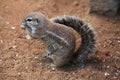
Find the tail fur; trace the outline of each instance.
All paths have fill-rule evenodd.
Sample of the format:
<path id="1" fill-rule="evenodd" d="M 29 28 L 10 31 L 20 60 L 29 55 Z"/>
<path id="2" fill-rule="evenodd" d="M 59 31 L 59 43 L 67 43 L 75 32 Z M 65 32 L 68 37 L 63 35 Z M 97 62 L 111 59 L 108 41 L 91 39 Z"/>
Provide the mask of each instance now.
<path id="1" fill-rule="evenodd" d="M 72 27 L 74 29 L 81 35 L 82 41 L 79 49 L 78 49 L 76 57 L 77 61 L 80 60 L 78 61 L 83 61 L 87 59 L 92 55 L 94 50 L 96 46 L 96 42 L 95 35 L 94 31 L 90 25 L 84 22 L 78 18 L 73 16 L 60 16 L 62 17 L 57 17 L 52 19 L 53 21 L 53 22 L 65 25 L 69 27 Z"/>

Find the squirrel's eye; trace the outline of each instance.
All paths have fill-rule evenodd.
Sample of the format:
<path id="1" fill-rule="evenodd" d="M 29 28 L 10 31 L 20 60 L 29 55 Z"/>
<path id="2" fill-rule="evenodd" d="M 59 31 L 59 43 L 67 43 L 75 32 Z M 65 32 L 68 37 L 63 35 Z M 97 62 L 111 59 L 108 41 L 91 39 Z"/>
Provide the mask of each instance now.
<path id="1" fill-rule="evenodd" d="M 27 19 L 26 20 L 26 21 L 31 22 L 33 20 L 29 18 Z"/>
<path id="2" fill-rule="evenodd" d="M 25 20 L 27 21 L 26 22 L 29 24 L 33 25 L 37 25 L 38 24 L 38 20 L 36 19 L 29 18 Z"/>

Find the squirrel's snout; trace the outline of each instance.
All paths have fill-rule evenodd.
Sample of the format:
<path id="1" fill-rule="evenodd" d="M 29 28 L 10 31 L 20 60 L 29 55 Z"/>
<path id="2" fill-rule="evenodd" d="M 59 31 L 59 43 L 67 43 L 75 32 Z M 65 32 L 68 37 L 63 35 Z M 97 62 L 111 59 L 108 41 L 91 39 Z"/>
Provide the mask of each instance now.
<path id="1" fill-rule="evenodd" d="M 26 21 L 23 21 L 21 27 L 23 29 L 25 29 L 27 25 Z"/>
<path id="2" fill-rule="evenodd" d="M 22 24 L 20 27 L 23 29 L 25 29 L 25 26 Z"/>

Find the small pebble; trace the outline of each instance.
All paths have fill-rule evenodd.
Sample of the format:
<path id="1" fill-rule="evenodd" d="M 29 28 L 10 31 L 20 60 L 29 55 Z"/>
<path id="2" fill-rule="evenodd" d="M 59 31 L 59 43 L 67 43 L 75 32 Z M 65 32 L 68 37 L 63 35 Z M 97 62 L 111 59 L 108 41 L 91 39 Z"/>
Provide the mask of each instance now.
<path id="1" fill-rule="evenodd" d="M 120 43 L 120 40 L 118 40 L 118 43 Z"/>
<path id="2" fill-rule="evenodd" d="M 102 31 L 97 31 L 100 33 L 102 33 Z"/>
<path id="3" fill-rule="evenodd" d="M 0 63 L 2 60 L 3 59 L 0 59 Z"/>
<path id="4" fill-rule="evenodd" d="M 55 71 L 55 67 L 50 68 L 54 71 Z"/>
<path id="5" fill-rule="evenodd" d="M 22 75 L 19 73 L 18 71 L 18 75 Z"/>
<path id="6" fill-rule="evenodd" d="M 13 49 L 14 47 L 14 49 L 18 47 L 16 46 L 12 46 Z"/>
<path id="7" fill-rule="evenodd" d="M 108 68 L 110 68 L 110 66 L 105 67 Z"/>
<path id="8" fill-rule="evenodd" d="M 15 30 L 16 27 L 11 27 L 12 30 Z"/>
<path id="9" fill-rule="evenodd" d="M 98 45 L 101 45 L 101 43 L 98 43 Z"/>
<path id="10" fill-rule="evenodd" d="M 112 41 L 112 40 L 108 40 L 108 41 L 111 45 Z"/>
<path id="11" fill-rule="evenodd" d="M 3 40 L 0 40 L 1 43 L 3 43 Z"/>
<path id="12" fill-rule="evenodd" d="M 4 22 L 8 25 L 11 23 L 9 22 Z"/>
<path id="13" fill-rule="evenodd" d="M 33 57 L 36 59 L 38 59 L 38 56 Z"/>
<path id="14" fill-rule="evenodd" d="M 38 63 L 41 65 L 42 65 L 42 63 Z"/>
<path id="15" fill-rule="evenodd" d="M 110 75 L 110 74 L 106 72 L 104 73 L 105 77 L 106 77 Z"/>
<path id="16" fill-rule="evenodd" d="M 26 66 L 25 69 L 28 69 L 28 66 Z"/>
<path id="17" fill-rule="evenodd" d="M 115 76 L 112 78 L 117 79 L 117 77 Z"/>
<path id="18" fill-rule="evenodd" d="M 16 58 L 17 57 L 20 55 L 16 54 Z"/>
<path id="19" fill-rule="evenodd" d="M 103 47 L 106 48 L 107 47 L 104 43 Z"/>
<path id="20" fill-rule="evenodd" d="M 118 54 L 120 54 L 120 52 L 118 51 L 115 52 Z"/>

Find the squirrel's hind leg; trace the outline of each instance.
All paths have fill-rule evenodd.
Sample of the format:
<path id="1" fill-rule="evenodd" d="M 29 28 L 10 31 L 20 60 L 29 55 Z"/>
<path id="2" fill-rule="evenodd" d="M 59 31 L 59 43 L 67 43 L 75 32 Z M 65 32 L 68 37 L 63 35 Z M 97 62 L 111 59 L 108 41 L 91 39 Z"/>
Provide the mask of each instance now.
<path id="1" fill-rule="evenodd" d="M 73 52 L 71 50 L 67 49 L 61 49 L 63 50 L 59 50 L 56 52 L 52 54 L 54 55 L 51 55 L 51 57 L 53 61 L 54 65 L 56 65 L 58 67 L 62 66 L 66 64 L 71 60 Z"/>

